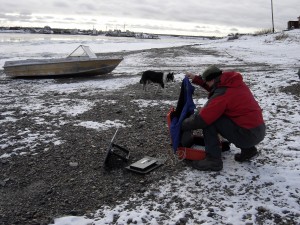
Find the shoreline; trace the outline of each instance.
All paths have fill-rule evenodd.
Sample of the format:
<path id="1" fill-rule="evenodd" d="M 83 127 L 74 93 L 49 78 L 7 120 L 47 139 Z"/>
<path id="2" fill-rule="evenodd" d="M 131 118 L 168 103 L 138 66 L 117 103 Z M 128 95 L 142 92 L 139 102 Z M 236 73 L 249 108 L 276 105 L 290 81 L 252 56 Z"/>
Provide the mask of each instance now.
<path id="1" fill-rule="evenodd" d="M 67 215 L 97 219 L 105 219 L 105 214 L 97 215 L 96 210 L 115 206 L 127 201 L 126 210 L 135 210 L 138 204 L 155 208 L 153 201 L 161 204 L 176 205 L 182 209 L 194 209 L 206 213 L 205 209 L 211 208 L 215 214 L 223 211 L 228 206 L 212 206 L 208 199 L 208 185 L 214 194 L 221 190 L 220 196 L 228 198 L 232 197 L 230 189 L 220 188 L 220 184 L 212 179 L 224 179 L 231 185 L 238 185 L 235 179 L 240 179 L 242 185 L 249 184 L 248 178 L 235 173 L 233 163 L 233 171 L 226 177 L 225 173 L 215 173 L 207 174 L 194 172 L 190 189 L 186 189 L 187 193 L 195 192 L 197 196 L 206 196 L 201 199 L 203 206 L 196 202 L 191 204 L 183 197 L 178 199 L 177 192 L 186 184 L 179 184 L 177 180 L 184 180 L 190 169 L 183 161 L 173 161 L 169 154 L 171 148 L 166 119 L 166 114 L 170 108 L 177 101 L 180 89 L 180 79 L 175 76 L 177 81 L 169 84 L 165 90 L 155 94 L 156 87 L 152 87 L 149 92 L 144 92 L 138 81 L 123 88 L 109 91 L 96 86 L 103 81 L 100 77 L 89 80 L 96 85 L 83 86 L 87 79 L 19 80 L 1 80 L 1 125 L 3 129 L 0 153 L 18 153 L 8 158 L 0 158 L 0 179 L 1 219 L 3 224 L 45 224 L 54 223 L 53 219 Z M 138 77 L 139 72 L 149 68 L 168 72 L 171 67 L 177 76 L 188 68 L 198 69 L 207 64 L 198 60 L 192 60 L 192 56 L 205 55 L 212 59 L 224 56 L 222 52 L 190 46 L 147 50 L 125 53 L 128 60 L 115 71 L 116 75 Z M 101 123 L 107 121 L 123 124 L 116 138 L 117 144 L 129 149 L 131 153 L 130 163 L 148 155 L 154 157 L 167 157 L 167 162 L 163 166 L 144 176 L 132 173 L 124 168 L 124 164 L 117 161 L 114 169 L 104 171 L 102 164 L 110 141 L 116 130 L 116 126 L 111 126 L 106 130 L 88 128 L 79 124 L 89 121 Z M 222 65 L 226 68 L 235 66 L 249 72 L 253 71 L 258 67 L 268 70 L 270 65 L 239 62 L 238 66 L 227 58 Z M 252 170 L 254 165 L 250 164 L 248 174 L 252 182 L 248 189 L 254 193 L 263 191 L 265 187 L 256 182 L 258 172 Z M 158 199 L 156 193 L 160 193 L 160 186 L 165 187 L 165 182 L 173 188 L 175 196 L 169 198 L 170 192 Z M 164 222 L 173 219 L 168 207 L 157 209 L 162 214 L 156 219 Z M 256 160 L 257 170 L 268 164 L 272 164 L 273 160 L 267 157 Z M 283 221 L 287 218 L 297 222 L 297 216 L 292 212 L 278 219 Z M 206 94 L 197 87 L 194 99 L 205 98 Z M 263 221 L 269 218 L 262 208 L 256 215 Z M 299 98 L 299 85 L 290 85 L 295 92 L 294 98 Z M 233 158 L 234 150 L 225 154 L 228 162 Z M 183 221 L 191 219 L 189 213 L 182 216 Z M 250 85 L 256 85 L 256 81 L 250 79 Z M 134 201 L 129 200 L 134 196 L 138 200 Z M 241 170 L 247 170 L 245 165 Z M 217 216 L 215 223 L 219 221 Z M 290 88 L 284 89 L 289 92 Z"/>

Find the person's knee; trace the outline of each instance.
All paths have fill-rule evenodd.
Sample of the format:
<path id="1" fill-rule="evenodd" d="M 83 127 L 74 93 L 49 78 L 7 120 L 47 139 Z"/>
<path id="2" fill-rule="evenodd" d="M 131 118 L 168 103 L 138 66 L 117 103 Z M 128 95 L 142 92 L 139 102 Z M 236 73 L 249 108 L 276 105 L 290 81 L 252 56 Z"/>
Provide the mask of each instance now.
<path id="1" fill-rule="evenodd" d="M 197 114 L 194 114 L 184 120 L 182 123 L 181 129 L 184 131 L 200 129 L 206 126 L 206 125 L 203 119 Z"/>

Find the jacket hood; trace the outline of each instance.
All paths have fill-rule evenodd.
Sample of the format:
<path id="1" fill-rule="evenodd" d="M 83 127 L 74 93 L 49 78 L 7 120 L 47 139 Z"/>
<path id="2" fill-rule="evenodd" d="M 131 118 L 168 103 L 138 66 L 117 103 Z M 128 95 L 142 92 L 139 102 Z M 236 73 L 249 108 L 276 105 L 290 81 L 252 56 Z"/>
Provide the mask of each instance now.
<path id="1" fill-rule="evenodd" d="M 218 84 L 219 88 L 220 86 L 227 87 L 237 87 L 243 84 L 243 78 L 241 74 L 237 72 L 231 71 L 233 72 L 229 71 L 231 72 L 223 72 L 220 78 L 220 83 Z"/>

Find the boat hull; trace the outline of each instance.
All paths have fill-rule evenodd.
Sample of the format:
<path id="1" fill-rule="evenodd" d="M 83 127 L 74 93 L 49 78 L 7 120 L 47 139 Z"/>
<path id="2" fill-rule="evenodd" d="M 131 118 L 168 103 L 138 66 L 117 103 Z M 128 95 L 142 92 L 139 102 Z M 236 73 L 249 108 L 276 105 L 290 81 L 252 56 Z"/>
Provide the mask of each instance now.
<path id="1" fill-rule="evenodd" d="M 83 60 L 73 59 L 69 59 L 37 60 L 29 60 L 13 61 L 9 61 L 5 62 L 4 68 L 4 72 L 7 76 L 16 77 L 38 77 L 61 76 L 92 76 L 108 74 L 116 68 L 123 59 L 122 57 L 118 59 L 93 59 Z"/>

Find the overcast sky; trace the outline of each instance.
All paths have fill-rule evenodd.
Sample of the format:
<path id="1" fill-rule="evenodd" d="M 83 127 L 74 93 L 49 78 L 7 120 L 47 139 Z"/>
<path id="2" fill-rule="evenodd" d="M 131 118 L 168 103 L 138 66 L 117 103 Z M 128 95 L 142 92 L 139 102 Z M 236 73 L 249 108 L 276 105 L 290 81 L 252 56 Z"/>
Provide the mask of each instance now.
<path id="1" fill-rule="evenodd" d="M 142 32 L 213 36 L 222 36 L 232 33 L 242 33 L 253 32 L 272 28 L 271 0 L 158 0 L 48 0 L 0 0 L 1 9 L 0 12 L 0 26 L 39 26 L 43 27 L 47 25 L 53 28 L 66 28 L 89 29 L 105 30 L 112 29 L 129 30 L 137 32 Z M 287 28 L 287 22 L 291 20 L 297 20 L 300 15 L 300 0 L 273 0 L 275 30 L 279 31 Z"/>

